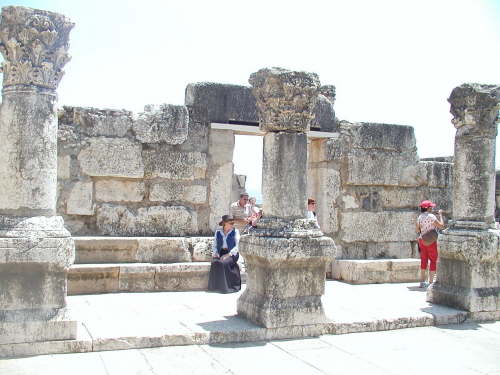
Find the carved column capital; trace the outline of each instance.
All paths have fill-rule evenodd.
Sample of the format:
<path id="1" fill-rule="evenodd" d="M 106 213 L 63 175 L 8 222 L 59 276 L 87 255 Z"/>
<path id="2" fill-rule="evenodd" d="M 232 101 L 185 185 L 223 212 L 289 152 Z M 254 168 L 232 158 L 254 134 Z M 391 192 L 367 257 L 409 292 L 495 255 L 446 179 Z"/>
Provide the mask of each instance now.
<path id="1" fill-rule="evenodd" d="M 453 90 L 448 100 L 451 105 L 450 111 L 453 116 L 452 122 L 457 130 L 457 136 L 482 136 L 490 138 L 496 137 L 497 133 L 498 111 L 500 107 L 500 86 L 472 83 L 468 83 L 457 87 Z"/>
<path id="2" fill-rule="evenodd" d="M 260 130 L 265 131 L 307 132 L 310 128 L 310 123 L 314 116 L 313 111 L 315 102 L 319 92 L 320 84 L 318 76 L 314 73 L 291 71 L 280 68 L 266 68 L 250 75 L 249 82 L 252 86 L 252 90 L 256 99 L 260 122 Z"/>
<path id="3" fill-rule="evenodd" d="M 64 73 L 62 68 L 71 59 L 67 52 L 69 47 L 69 33 L 74 25 L 69 19 L 62 15 L 46 11 L 14 6 L 2 7 L 0 27 L 0 51 L 5 59 L 2 65 L 3 75 L 3 85 L 4 91 L 20 88 L 33 87 L 55 91 Z"/>

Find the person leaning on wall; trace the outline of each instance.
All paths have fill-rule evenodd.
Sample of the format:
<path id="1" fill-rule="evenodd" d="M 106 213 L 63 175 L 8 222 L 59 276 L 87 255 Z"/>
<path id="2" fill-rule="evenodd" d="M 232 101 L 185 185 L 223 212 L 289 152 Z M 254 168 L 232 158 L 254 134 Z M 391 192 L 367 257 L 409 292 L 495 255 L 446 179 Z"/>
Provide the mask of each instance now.
<path id="1" fill-rule="evenodd" d="M 421 213 L 417 219 L 416 226 L 416 230 L 419 235 L 418 242 L 421 262 L 420 271 L 420 288 L 425 288 L 434 282 L 437 265 L 438 254 L 437 241 L 438 234 L 437 229 L 443 228 L 444 224 L 442 210 L 438 210 L 438 218 L 432 212 L 436 204 L 428 200 L 424 200 L 419 205 Z M 426 275 L 428 265 L 429 267 L 428 280 L 426 283 Z"/>

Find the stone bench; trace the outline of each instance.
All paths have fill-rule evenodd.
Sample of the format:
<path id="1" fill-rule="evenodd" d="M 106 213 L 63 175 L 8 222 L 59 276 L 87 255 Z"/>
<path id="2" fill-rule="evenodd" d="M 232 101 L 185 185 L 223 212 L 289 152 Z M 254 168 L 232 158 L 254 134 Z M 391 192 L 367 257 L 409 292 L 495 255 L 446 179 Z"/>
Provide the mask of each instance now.
<path id="1" fill-rule="evenodd" d="M 375 260 L 334 260 L 332 263 L 332 278 L 354 284 L 387 283 L 393 283 L 416 282 L 419 280 L 420 270 L 420 259 L 377 259 Z"/>
<path id="2" fill-rule="evenodd" d="M 73 265 L 68 272 L 68 295 L 101 293 L 128 292 L 173 291 L 207 290 L 210 262 L 186 262 L 184 263 L 159 264 L 147 263 L 107 264 L 93 264 Z"/>

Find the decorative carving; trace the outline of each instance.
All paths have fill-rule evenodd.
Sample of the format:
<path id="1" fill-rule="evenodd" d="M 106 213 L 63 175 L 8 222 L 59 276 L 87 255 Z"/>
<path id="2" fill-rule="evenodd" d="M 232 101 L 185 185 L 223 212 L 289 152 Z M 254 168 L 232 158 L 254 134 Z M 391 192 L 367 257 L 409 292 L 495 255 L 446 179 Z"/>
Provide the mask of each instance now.
<path id="1" fill-rule="evenodd" d="M 280 68 L 266 68 L 252 74 L 249 79 L 249 83 L 253 86 L 253 93 L 256 98 L 260 121 L 260 129 L 264 131 L 282 131 L 305 132 L 310 130 L 310 123 L 314 116 L 313 111 L 315 101 L 319 91 L 320 83 L 318 76 L 314 73 L 291 71 Z"/>
<path id="2" fill-rule="evenodd" d="M 68 40 L 70 31 L 74 25 L 69 19 L 62 15 L 46 11 L 20 7 L 9 6 L 2 9 L 0 28 L 0 50 L 5 60 L 2 65 L 4 89 L 10 86 L 23 85 L 31 85 L 52 90 L 56 89 L 64 73 L 62 68 L 71 59 L 67 52 L 69 47 Z"/>
<path id="3" fill-rule="evenodd" d="M 496 123 L 498 122 L 498 112 L 500 108 L 500 86 L 472 83 L 468 83 L 455 88 L 452 92 L 448 100 L 451 105 L 450 111 L 453 116 L 452 122 L 457 130 L 457 136 L 476 135 L 480 135 L 488 137 L 496 137 L 497 131 Z"/>

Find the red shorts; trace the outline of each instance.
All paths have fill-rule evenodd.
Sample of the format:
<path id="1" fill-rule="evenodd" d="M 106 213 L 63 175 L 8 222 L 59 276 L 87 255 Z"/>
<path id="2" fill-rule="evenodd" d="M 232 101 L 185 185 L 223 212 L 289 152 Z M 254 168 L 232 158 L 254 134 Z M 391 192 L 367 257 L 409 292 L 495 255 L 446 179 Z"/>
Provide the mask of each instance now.
<path id="1" fill-rule="evenodd" d="M 437 261 L 438 258 L 437 241 L 432 244 L 428 246 L 424 245 L 423 240 L 419 237 L 418 242 L 420 250 L 421 269 L 427 269 L 428 262 L 430 261 L 430 265 L 429 267 L 430 271 L 436 271 Z"/>

